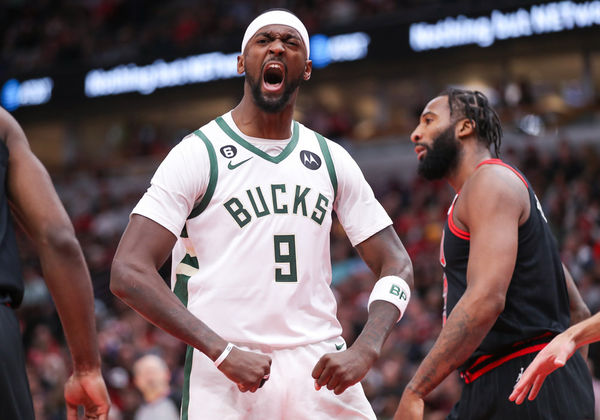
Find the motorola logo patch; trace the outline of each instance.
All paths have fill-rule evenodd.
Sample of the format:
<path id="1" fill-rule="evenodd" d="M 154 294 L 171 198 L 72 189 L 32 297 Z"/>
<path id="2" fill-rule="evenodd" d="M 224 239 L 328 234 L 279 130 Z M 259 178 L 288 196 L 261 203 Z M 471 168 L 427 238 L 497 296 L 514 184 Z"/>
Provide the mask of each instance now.
<path id="1" fill-rule="evenodd" d="M 309 169 L 314 170 L 318 169 L 321 165 L 321 160 L 319 156 L 309 151 L 304 150 L 300 152 L 300 159 L 304 166 L 308 168 Z"/>
<path id="2" fill-rule="evenodd" d="M 225 158 L 230 159 L 236 156 L 237 152 L 237 150 L 235 146 L 231 145 L 227 145 L 220 148 L 220 152 Z"/>

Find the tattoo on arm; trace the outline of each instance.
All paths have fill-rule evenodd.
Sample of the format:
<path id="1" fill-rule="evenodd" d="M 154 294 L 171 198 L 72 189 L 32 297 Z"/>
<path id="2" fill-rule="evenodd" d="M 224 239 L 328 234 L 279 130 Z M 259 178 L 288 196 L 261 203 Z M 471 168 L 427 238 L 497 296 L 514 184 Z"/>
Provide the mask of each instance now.
<path id="1" fill-rule="evenodd" d="M 420 366 L 416 374 L 408 385 L 409 389 L 421 396 L 427 395 L 453 371 L 463 364 L 469 357 L 481 342 L 490 329 L 480 325 L 470 312 L 463 309 L 459 303 L 454 309 L 436 342 L 431 350 Z"/>
<path id="2" fill-rule="evenodd" d="M 366 346 L 374 351 L 378 356 L 385 341 L 389 335 L 398 317 L 398 310 L 395 306 L 388 302 L 382 301 L 376 301 L 371 304 L 368 320 L 356 341 Z"/>

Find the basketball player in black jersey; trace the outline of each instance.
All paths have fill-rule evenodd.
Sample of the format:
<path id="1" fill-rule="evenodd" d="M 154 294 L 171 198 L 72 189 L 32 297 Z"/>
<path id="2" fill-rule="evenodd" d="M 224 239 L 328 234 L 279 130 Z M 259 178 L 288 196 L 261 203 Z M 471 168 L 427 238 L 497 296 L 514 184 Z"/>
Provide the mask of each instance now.
<path id="1" fill-rule="evenodd" d="M 0 419 L 34 420 L 34 411 L 26 373 L 19 324 L 15 312 L 23 297 L 24 290 L 11 214 L 36 245 L 43 272 L 43 276 L 54 299 L 64 330 L 73 361 L 73 372 L 65 385 L 64 395 L 67 403 L 67 416 L 69 420 L 76 420 L 78 406 L 84 406 L 86 419 L 106 420 L 109 408 L 109 398 L 100 369 L 100 358 L 97 344 L 94 314 L 94 305 L 90 277 L 71 223 L 58 197 L 48 174 L 43 166 L 32 152 L 23 131 L 15 119 L 0 107 Z"/>
<path id="2" fill-rule="evenodd" d="M 507 400 L 519 376 L 535 356 L 553 337 L 566 329 L 571 321 L 576 322 L 590 315 L 559 257 L 558 250 L 538 201 L 529 183 L 517 169 L 492 156 L 491 145 L 497 158 L 502 132 L 498 117 L 481 92 L 452 89 L 429 102 L 421 115 L 419 124 L 411 136 L 419 161 L 419 172 L 428 179 L 445 178 L 456 192 L 442 236 L 440 259 L 444 272 L 444 326 L 437 340 L 403 393 L 394 419 L 423 419 L 424 398 L 454 370 L 458 369 L 465 383 L 461 398 L 447 419 L 516 420 L 570 420 L 593 419 L 594 403 L 590 374 L 580 353 L 571 358 L 565 367 L 548 378 L 537 399 L 519 406 Z"/>

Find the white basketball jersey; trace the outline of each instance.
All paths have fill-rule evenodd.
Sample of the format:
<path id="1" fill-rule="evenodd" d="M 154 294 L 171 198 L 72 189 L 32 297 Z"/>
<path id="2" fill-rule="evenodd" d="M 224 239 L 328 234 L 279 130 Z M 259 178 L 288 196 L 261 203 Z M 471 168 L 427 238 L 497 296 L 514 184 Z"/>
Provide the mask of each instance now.
<path id="1" fill-rule="evenodd" d="M 179 237 L 173 252 L 173 288 L 191 312 L 226 340 L 236 343 L 258 343 L 278 348 L 314 343 L 341 335 L 341 327 L 336 318 L 336 300 L 331 290 L 330 231 L 334 209 L 354 246 L 392 223 L 376 199 L 356 164 L 342 148 L 296 122 L 292 125 L 292 137 L 276 156 L 268 154 L 243 137 L 229 114 L 214 120 L 183 140 L 167 157 L 153 178 L 151 187 L 133 211 L 156 221 Z"/>

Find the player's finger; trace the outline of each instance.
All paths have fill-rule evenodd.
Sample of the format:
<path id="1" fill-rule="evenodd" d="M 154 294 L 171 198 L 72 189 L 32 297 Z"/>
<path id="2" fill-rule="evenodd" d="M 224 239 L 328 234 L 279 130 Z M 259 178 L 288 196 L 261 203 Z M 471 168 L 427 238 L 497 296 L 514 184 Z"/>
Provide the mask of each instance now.
<path id="1" fill-rule="evenodd" d="M 311 374 L 314 379 L 318 379 L 321 375 L 326 366 L 327 362 L 327 354 L 321 357 L 313 369 L 312 373 Z"/>
<path id="2" fill-rule="evenodd" d="M 334 367 L 333 369 L 330 365 L 326 366 L 324 370 L 322 371 L 320 376 L 316 378 L 315 383 L 315 385 L 319 387 L 319 388 L 328 384 L 331 379 L 331 377 L 334 373 Z"/>
<path id="3" fill-rule="evenodd" d="M 515 389 L 511 395 L 511 399 L 512 398 L 514 394 L 515 397 L 513 399 L 517 405 L 518 405 L 522 404 L 526 397 L 530 389 L 531 385 L 530 383 L 526 383 L 519 389 Z"/>
<path id="4" fill-rule="evenodd" d="M 518 404 L 519 404 L 518 400 L 518 396 L 519 398 L 523 392 L 524 385 L 525 384 L 520 381 L 514 388 L 512 392 L 509 397 L 509 401 L 514 401 Z"/>
<path id="5" fill-rule="evenodd" d="M 74 405 L 67 402 L 66 407 L 67 405 L 67 420 L 78 420 L 77 417 L 77 405 Z"/>
<path id="6" fill-rule="evenodd" d="M 331 377 L 329 379 L 326 384 L 327 385 L 327 389 L 332 390 L 334 390 L 339 384 L 340 386 L 341 379 L 339 374 L 335 373 L 333 373 Z"/>
<path id="7" fill-rule="evenodd" d="M 341 383 L 337 385 L 334 390 L 334 394 L 339 395 L 343 393 L 350 385 L 349 383 Z"/>
<path id="8" fill-rule="evenodd" d="M 538 394 L 545 379 L 545 375 L 538 375 L 535 380 L 534 382 L 528 398 L 530 401 L 534 400 Z"/>

